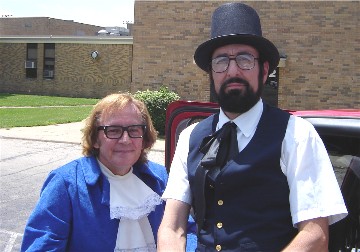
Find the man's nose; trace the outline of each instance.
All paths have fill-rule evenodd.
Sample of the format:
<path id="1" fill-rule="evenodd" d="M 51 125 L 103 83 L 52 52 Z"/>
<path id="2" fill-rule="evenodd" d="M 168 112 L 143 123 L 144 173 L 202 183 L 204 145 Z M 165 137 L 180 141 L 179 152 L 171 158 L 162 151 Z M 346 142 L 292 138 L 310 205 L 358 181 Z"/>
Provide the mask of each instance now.
<path id="1" fill-rule="evenodd" d="M 228 74 L 232 74 L 233 75 L 238 73 L 242 71 L 238 65 L 235 59 L 230 59 L 228 68 L 227 70 Z"/>

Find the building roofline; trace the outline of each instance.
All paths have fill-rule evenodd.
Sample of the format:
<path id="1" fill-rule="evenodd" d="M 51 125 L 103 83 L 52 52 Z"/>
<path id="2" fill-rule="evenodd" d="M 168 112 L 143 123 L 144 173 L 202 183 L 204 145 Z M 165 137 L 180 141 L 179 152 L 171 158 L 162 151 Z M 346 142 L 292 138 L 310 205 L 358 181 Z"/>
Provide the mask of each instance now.
<path id="1" fill-rule="evenodd" d="M 27 19 L 29 20 L 40 19 L 55 20 L 69 22 L 85 25 L 92 26 L 100 28 L 102 28 L 105 26 L 102 26 L 90 24 L 79 22 L 72 19 L 71 20 L 67 19 L 63 19 L 48 17 L 44 16 L 26 17 L 16 17 L 10 16 L 8 17 L 0 17 L 0 19 L 4 19 L 2 20 L 8 19 L 6 20 L 13 19 Z"/>
<path id="2" fill-rule="evenodd" d="M 84 44 L 133 44 L 133 36 L 55 36 L 49 35 L 51 36 L 0 36 L 0 43 L 68 43 L 75 44 L 73 43 Z"/>

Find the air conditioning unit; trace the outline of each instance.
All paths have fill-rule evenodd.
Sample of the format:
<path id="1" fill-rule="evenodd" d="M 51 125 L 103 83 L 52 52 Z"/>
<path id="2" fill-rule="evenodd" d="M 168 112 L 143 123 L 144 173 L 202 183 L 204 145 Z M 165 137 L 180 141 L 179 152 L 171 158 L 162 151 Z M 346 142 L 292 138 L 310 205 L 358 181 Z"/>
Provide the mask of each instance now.
<path id="1" fill-rule="evenodd" d="M 54 76 L 54 71 L 52 70 L 44 70 L 44 74 L 43 77 L 46 78 L 53 78 Z"/>
<path id="2" fill-rule="evenodd" d="M 26 62 L 25 60 L 25 68 L 36 68 L 36 61 L 27 60 Z"/>

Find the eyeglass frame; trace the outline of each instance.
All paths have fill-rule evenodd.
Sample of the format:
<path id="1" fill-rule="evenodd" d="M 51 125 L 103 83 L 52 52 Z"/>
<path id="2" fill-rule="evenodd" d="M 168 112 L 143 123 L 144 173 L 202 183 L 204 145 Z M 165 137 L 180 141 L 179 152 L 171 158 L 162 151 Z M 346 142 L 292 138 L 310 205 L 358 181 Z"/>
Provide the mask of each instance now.
<path id="1" fill-rule="evenodd" d="M 123 126 L 117 125 L 109 125 L 99 126 L 97 127 L 97 131 L 103 130 L 105 135 L 108 139 L 120 139 L 122 138 L 125 131 L 126 131 L 129 137 L 132 138 L 143 138 L 146 132 L 146 130 L 147 126 L 144 124 L 136 124 L 134 125 Z M 113 127 L 120 128 L 122 129 L 122 133 L 121 133 L 120 137 L 115 138 L 111 137 L 108 137 L 108 129 L 109 127 Z M 129 133 L 129 127 L 133 127 L 135 126 L 141 126 L 143 131 L 143 132 L 142 136 L 135 136 L 135 137 L 130 134 L 132 133 Z"/>
<path id="2" fill-rule="evenodd" d="M 249 53 L 240 53 L 234 57 L 230 57 L 227 55 L 221 55 L 216 57 L 211 60 L 210 65 L 211 68 L 213 72 L 218 73 L 222 73 L 228 70 L 231 60 L 234 60 L 239 68 L 243 70 L 250 70 L 254 68 L 255 66 L 255 61 L 260 59 L 259 57 L 255 57 L 255 56 Z M 213 61 L 220 58 L 226 58 L 228 59 L 228 63 L 226 67 L 223 71 L 215 71 L 213 67 Z M 251 56 L 252 58 L 252 63 L 253 61 L 252 67 L 248 68 L 243 68 L 243 67 L 239 65 L 238 61 L 235 59 L 240 56 Z"/>

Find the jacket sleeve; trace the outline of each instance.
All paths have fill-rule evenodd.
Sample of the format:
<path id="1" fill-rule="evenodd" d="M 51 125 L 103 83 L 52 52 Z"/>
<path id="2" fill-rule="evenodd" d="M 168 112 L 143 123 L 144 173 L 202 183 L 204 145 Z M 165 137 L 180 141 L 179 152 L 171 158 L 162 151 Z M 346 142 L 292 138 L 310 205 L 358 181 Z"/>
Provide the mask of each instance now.
<path id="1" fill-rule="evenodd" d="M 71 218 L 72 207 L 66 184 L 62 176 L 56 172 L 51 172 L 45 182 L 41 191 L 40 198 L 26 225 L 22 243 L 21 251 L 65 251 L 69 235 L 71 223 Z"/>

